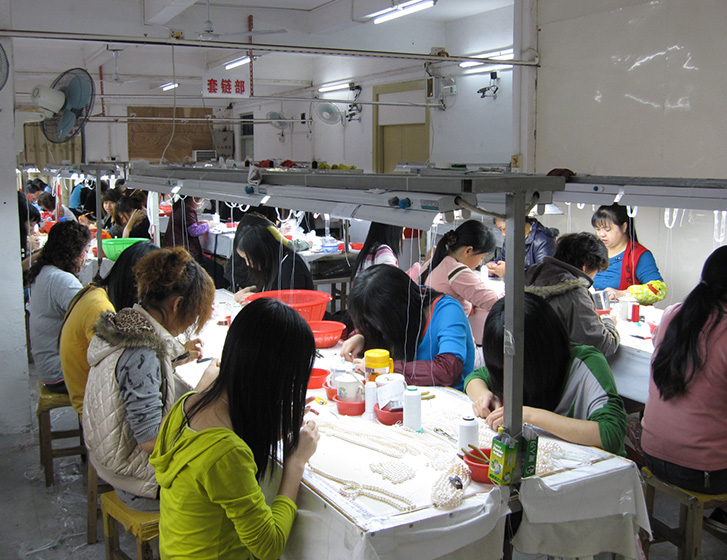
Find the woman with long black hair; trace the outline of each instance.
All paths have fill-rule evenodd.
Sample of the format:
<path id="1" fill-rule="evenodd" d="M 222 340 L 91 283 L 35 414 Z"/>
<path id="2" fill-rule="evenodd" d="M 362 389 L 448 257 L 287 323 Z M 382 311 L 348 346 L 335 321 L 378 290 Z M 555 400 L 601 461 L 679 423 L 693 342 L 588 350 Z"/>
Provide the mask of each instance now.
<path id="1" fill-rule="evenodd" d="M 474 369 L 474 345 L 469 325 L 461 305 L 453 298 L 426 287 L 417 286 L 400 268 L 384 265 L 376 265 L 359 274 L 349 296 L 348 309 L 358 333 L 346 340 L 341 352 L 345 359 L 353 362 L 366 348 L 380 348 L 388 350 L 395 361 L 394 370 L 403 374 L 409 384 L 451 386 L 461 390 L 464 377 Z"/>
<path id="2" fill-rule="evenodd" d="M 401 251 L 401 247 L 403 228 L 400 226 L 396 226 L 375 222 L 371 222 L 366 239 L 353 267 L 351 275 L 352 282 L 357 274 L 374 265 L 381 264 L 385 264 L 393 266 L 398 266 L 398 257 Z"/>
<path id="3" fill-rule="evenodd" d="M 468 318 L 477 345 L 482 345 L 482 333 L 487 314 L 499 297 L 497 293 L 486 285 L 480 276 L 474 270 L 491 257 L 496 247 L 494 236 L 484 224 L 475 220 L 468 220 L 455 229 L 447 232 L 439 242 L 429 265 L 425 265 L 419 282 L 440 292 L 454 297 L 462 306 Z"/>
<path id="4" fill-rule="evenodd" d="M 265 298 L 251 302 L 235 318 L 226 337 L 218 378 L 203 393 L 189 393 L 177 402 L 162 427 L 151 461 L 161 488 L 160 553 L 164 559 L 212 558 L 229 559 L 247 558 L 278 559 L 285 548 L 295 515 L 297 493 L 306 463 L 315 451 L 319 435 L 314 422 L 307 422 L 302 428 L 308 378 L 315 359 L 315 342 L 310 328 L 296 311 L 276 300 Z M 278 442 L 282 438 L 283 473 L 277 496 L 269 507 L 258 484 L 279 458 Z"/>
<path id="5" fill-rule="evenodd" d="M 683 302 L 667 308 L 654 337 L 655 353 L 653 358 L 649 392 L 643 419 L 642 445 L 647 465 L 658 478 L 691 491 L 712 494 L 727 493 L 727 424 L 724 419 L 727 412 L 727 246 L 722 246 L 714 251 L 705 262 L 700 281 Z M 727 530 L 727 516 L 721 511 L 722 528 Z"/>

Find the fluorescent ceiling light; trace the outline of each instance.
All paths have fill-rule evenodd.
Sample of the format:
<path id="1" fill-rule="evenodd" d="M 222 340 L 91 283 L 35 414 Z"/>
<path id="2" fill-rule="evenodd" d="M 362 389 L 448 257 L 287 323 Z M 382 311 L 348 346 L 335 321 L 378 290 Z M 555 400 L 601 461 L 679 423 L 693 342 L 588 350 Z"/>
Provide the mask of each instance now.
<path id="1" fill-rule="evenodd" d="M 160 86 L 160 88 L 164 91 L 168 91 L 178 87 L 179 85 L 178 83 L 170 82 L 167 83 Z"/>
<path id="2" fill-rule="evenodd" d="M 514 52 L 512 48 L 507 49 L 476 55 L 473 56 L 476 58 L 486 58 L 496 60 L 512 60 L 514 57 Z M 483 63 L 472 61 L 466 61 L 459 64 L 460 68 L 483 67 L 477 71 L 487 71 L 505 66 L 505 67 L 510 65 L 494 65 L 490 64 L 485 67 Z M 497 66 L 497 68 L 493 67 Z"/>
<path id="3" fill-rule="evenodd" d="M 418 1 L 402 2 L 381 15 L 374 17 L 373 22 L 375 24 L 379 24 L 388 21 L 432 7 L 436 4 L 437 0 L 420 0 Z"/>
<path id="4" fill-rule="evenodd" d="M 230 61 L 225 64 L 225 70 L 229 70 L 249 63 L 251 58 L 248 56 L 243 56 Z"/>
<path id="5" fill-rule="evenodd" d="M 350 89 L 352 83 L 347 81 L 345 82 L 338 82 L 325 85 L 318 88 L 318 92 L 323 93 L 342 90 L 346 89 Z"/>

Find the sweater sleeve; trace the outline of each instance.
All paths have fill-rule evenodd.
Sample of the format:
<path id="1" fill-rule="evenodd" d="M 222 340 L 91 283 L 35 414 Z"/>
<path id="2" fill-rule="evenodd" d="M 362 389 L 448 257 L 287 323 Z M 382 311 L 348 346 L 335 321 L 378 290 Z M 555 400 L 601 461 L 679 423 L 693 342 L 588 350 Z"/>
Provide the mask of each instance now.
<path id="1" fill-rule="evenodd" d="M 286 496 L 277 495 L 269 507 L 262 492 L 255 478 L 256 470 L 251 451 L 235 448 L 226 453 L 211 465 L 202 480 L 206 492 L 212 502 L 221 506 L 232 523 L 242 544 L 250 551 L 255 558 L 262 560 L 276 560 L 283 554 L 290 533 L 296 512 L 296 504 Z"/>
<path id="2" fill-rule="evenodd" d="M 116 366 L 116 376 L 126 413 L 126 418 L 138 443 L 149 441 L 157 436 L 162 418 L 163 403 L 161 389 L 161 365 L 157 356 L 154 351 L 148 348 L 127 348 L 121 355 Z"/>
<path id="3" fill-rule="evenodd" d="M 459 271 L 455 276 L 450 279 L 450 286 L 457 296 L 470 302 L 474 306 L 488 312 L 497 301 L 499 297 L 495 291 L 487 287 L 478 274 L 465 266 L 463 270 Z"/>
<path id="4" fill-rule="evenodd" d="M 187 230 L 188 234 L 192 237 L 197 237 L 209 231 L 209 226 L 206 222 L 202 223 L 196 222 L 187 226 Z"/>
<path id="5" fill-rule="evenodd" d="M 630 296 L 635 298 L 640 305 L 651 305 L 664 299 L 668 293 L 668 288 L 659 271 L 653 255 L 650 251 L 646 251 L 641 256 L 636 267 L 636 278 L 639 283 L 628 287 L 627 290 Z"/>
<path id="6" fill-rule="evenodd" d="M 606 356 L 611 356 L 618 350 L 620 339 L 615 323 L 607 316 L 603 318 L 596 313 L 592 299 L 587 290 L 584 288 L 575 290 L 573 296 L 573 327 L 576 331 L 572 336 L 573 342 L 594 347 Z"/>
<path id="7" fill-rule="evenodd" d="M 467 386 L 473 379 L 479 379 L 483 380 L 489 389 L 491 389 L 489 372 L 485 366 L 483 366 L 471 372 L 465 379 L 464 384 L 464 389 L 465 391 Z"/>
<path id="8" fill-rule="evenodd" d="M 453 354 L 445 353 L 436 355 L 432 361 L 420 360 L 404 363 L 398 360 L 394 364 L 394 370 L 404 374 L 406 382 L 411 385 L 430 386 L 452 386 L 457 384 L 461 380 L 463 371 L 463 361 Z"/>

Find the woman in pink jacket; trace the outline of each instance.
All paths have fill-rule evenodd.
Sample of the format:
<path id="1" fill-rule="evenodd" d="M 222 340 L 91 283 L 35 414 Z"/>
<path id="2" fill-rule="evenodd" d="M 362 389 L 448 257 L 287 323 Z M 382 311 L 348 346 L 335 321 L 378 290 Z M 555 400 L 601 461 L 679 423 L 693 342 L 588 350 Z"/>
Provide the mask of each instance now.
<path id="1" fill-rule="evenodd" d="M 453 297 L 461 303 L 468 318 L 476 344 L 481 345 L 484 325 L 488 312 L 499 298 L 498 294 L 486 286 L 479 274 L 473 270 L 492 257 L 496 244 L 493 234 L 484 224 L 475 220 L 468 220 L 455 229 L 447 232 L 437 245 L 430 263 L 423 266 L 420 283 Z"/>

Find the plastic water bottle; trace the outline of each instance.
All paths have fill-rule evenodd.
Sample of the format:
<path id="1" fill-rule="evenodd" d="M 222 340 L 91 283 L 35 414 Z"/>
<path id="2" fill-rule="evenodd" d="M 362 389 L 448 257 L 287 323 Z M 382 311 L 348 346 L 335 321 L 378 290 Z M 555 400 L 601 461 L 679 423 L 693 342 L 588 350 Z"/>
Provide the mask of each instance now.
<path id="1" fill-rule="evenodd" d="M 403 396 L 403 425 L 415 431 L 422 431 L 421 420 L 421 393 L 418 387 L 412 387 L 407 388 Z"/>

